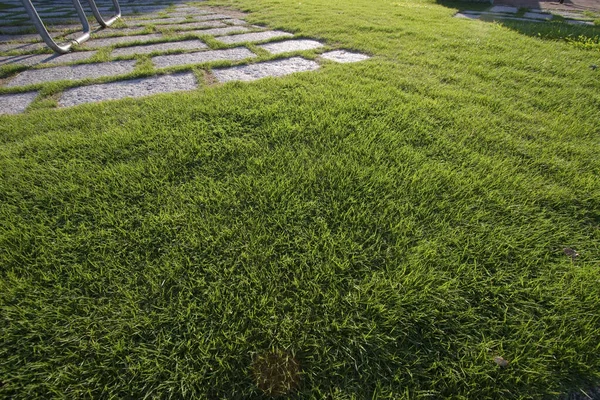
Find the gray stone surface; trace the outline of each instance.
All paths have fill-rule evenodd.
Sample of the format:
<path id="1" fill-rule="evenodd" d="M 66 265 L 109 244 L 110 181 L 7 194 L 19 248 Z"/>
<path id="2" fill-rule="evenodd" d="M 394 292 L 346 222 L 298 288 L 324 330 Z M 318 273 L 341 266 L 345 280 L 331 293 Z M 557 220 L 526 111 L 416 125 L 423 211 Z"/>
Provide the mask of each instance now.
<path id="1" fill-rule="evenodd" d="M 226 27 L 227 25 L 219 21 L 208 21 L 204 22 L 198 22 L 182 24 L 172 25 L 161 25 L 160 28 L 164 28 L 176 30 L 185 30 L 201 28 L 211 28 Z"/>
<path id="2" fill-rule="evenodd" d="M 188 22 L 193 22 L 193 20 L 188 20 L 185 18 L 155 18 L 153 19 L 143 19 L 129 20 L 129 22 L 134 25 L 151 25 L 172 24 L 178 24 Z"/>
<path id="3" fill-rule="evenodd" d="M 565 20 L 566 23 L 573 25 L 585 25 L 592 26 L 596 25 L 594 23 L 590 21 L 574 20 Z"/>
<path id="4" fill-rule="evenodd" d="M 201 30 L 185 31 L 181 31 L 177 33 L 182 34 L 187 34 L 202 35 L 217 36 L 226 35 L 234 33 L 241 33 L 249 31 L 249 29 L 245 27 L 237 26 L 230 26 L 232 27 L 218 28 Z"/>
<path id="5" fill-rule="evenodd" d="M 290 52 L 308 50 L 319 48 L 324 46 L 323 44 L 317 41 L 311 40 L 302 39 L 300 40 L 289 40 L 278 42 L 269 43 L 257 46 L 273 54 L 280 54 Z"/>
<path id="6" fill-rule="evenodd" d="M 506 6 L 502 6 L 498 5 L 500 6 L 495 6 L 489 9 L 489 12 L 494 13 L 506 13 L 515 14 L 518 12 L 518 8 L 514 7 Z"/>
<path id="7" fill-rule="evenodd" d="M 122 81 L 79 87 L 66 90 L 59 101 L 60 106 L 72 106 L 87 103 L 126 98 L 136 98 L 161 93 L 168 93 L 180 91 L 192 90 L 197 87 L 197 83 L 193 73 L 187 72 L 182 74 L 156 76 L 126 81 Z"/>
<path id="8" fill-rule="evenodd" d="M 119 61 L 102 63 L 55 67 L 42 69 L 28 70 L 21 73 L 9 82 L 7 86 L 13 87 L 37 84 L 53 81 L 70 80 L 80 80 L 85 79 L 124 75 L 133 72 L 136 61 L 130 61 Z"/>
<path id="9" fill-rule="evenodd" d="M 24 42 L 41 41 L 40 35 L 36 34 L 21 34 L 19 35 L 0 35 L 0 42 Z"/>
<path id="10" fill-rule="evenodd" d="M 58 54 L 26 55 L 12 56 L 0 57 L 0 66 L 5 65 L 22 65 L 31 66 L 41 64 L 63 64 L 87 60 L 97 53 L 95 51 L 88 51 L 84 52 L 76 52 L 59 55 Z"/>
<path id="11" fill-rule="evenodd" d="M 522 16 L 525 18 L 541 20 L 548 20 L 552 19 L 552 15 L 551 14 L 541 13 L 527 12 Z"/>
<path id="12" fill-rule="evenodd" d="M 220 14 L 211 14 L 207 15 L 195 17 L 195 20 L 201 21 L 216 20 L 230 19 L 231 17 L 230 15 Z"/>
<path id="13" fill-rule="evenodd" d="M 16 114 L 24 112 L 25 110 L 37 96 L 39 92 L 27 92 L 29 93 L 8 94 L 0 95 L 0 115 L 5 114 Z"/>
<path id="14" fill-rule="evenodd" d="M 299 57 L 272 61 L 254 64 L 214 70 L 213 73 L 219 82 L 238 81 L 251 81 L 267 77 L 276 77 L 283 76 L 297 72 L 312 71 L 319 68 L 319 64 L 314 61 L 309 60 Z"/>
<path id="15" fill-rule="evenodd" d="M 293 37 L 293 34 L 281 31 L 265 31 L 263 32 L 247 33 L 245 34 L 219 37 L 217 40 L 223 43 L 228 44 L 233 44 L 247 42 L 258 42 L 272 39 L 274 38 Z"/>
<path id="16" fill-rule="evenodd" d="M 35 27 L 32 25 L 23 25 L 21 26 L 0 26 L 0 34 L 13 34 L 28 33 L 32 33 L 35 31 Z"/>
<path id="17" fill-rule="evenodd" d="M 41 43 L 0 43 L 0 52 L 7 52 L 11 51 L 22 52 L 29 52 L 34 51 L 45 48 L 45 44 Z"/>
<path id="18" fill-rule="evenodd" d="M 105 38 L 93 39 L 83 43 L 82 46 L 88 48 L 95 48 L 112 46 L 118 44 L 131 43 L 142 42 L 146 42 L 156 40 L 163 39 L 163 34 L 148 34 L 146 35 L 142 35 L 126 36 Z"/>
<path id="19" fill-rule="evenodd" d="M 207 48 L 206 44 L 199 40 L 185 40 L 187 41 L 169 42 L 146 45 L 135 46 L 119 48 L 112 51 L 111 56 L 119 56 L 139 54 L 147 54 L 155 52 L 164 52 L 174 50 L 198 50 Z"/>
<path id="20" fill-rule="evenodd" d="M 223 50 L 216 50 L 172 55 L 158 56 L 151 58 L 156 67 L 161 68 L 184 65 L 191 64 L 197 64 L 206 62 L 221 61 L 236 61 L 254 57 L 257 56 L 249 50 L 243 47 Z"/>
<path id="21" fill-rule="evenodd" d="M 225 19 L 221 21 L 224 22 L 230 25 L 246 25 L 247 23 L 247 22 L 241 19 L 235 18 L 231 18 L 229 19 Z"/>
<path id="22" fill-rule="evenodd" d="M 355 53 L 343 50 L 336 50 L 334 51 L 326 52 L 321 55 L 322 58 L 340 63 L 350 63 L 362 61 L 366 60 L 370 58 L 370 56 L 358 53 Z"/>

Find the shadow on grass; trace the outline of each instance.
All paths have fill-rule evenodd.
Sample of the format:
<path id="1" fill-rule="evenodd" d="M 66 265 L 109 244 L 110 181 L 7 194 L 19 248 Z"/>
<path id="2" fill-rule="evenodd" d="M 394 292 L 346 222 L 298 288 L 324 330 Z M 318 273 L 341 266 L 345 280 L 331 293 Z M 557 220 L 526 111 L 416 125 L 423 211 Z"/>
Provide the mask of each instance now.
<path id="1" fill-rule="evenodd" d="M 574 25 L 569 23 L 562 17 L 555 15 L 552 21 L 531 22 L 527 21 L 518 21 L 506 19 L 498 19 L 488 16 L 483 16 L 478 20 L 491 23 L 497 23 L 519 33 L 528 36 L 546 40 L 563 40 L 582 48 L 586 48 L 600 50 L 600 25 Z M 457 12 L 474 11 L 484 11 L 490 8 L 492 4 L 481 2 L 463 2 L 457 1 L 437 0 L 437 3 L 446 7 L 456 9 Z M 530 9 L 521 8 L 515 16 L 520 17 Z"/>

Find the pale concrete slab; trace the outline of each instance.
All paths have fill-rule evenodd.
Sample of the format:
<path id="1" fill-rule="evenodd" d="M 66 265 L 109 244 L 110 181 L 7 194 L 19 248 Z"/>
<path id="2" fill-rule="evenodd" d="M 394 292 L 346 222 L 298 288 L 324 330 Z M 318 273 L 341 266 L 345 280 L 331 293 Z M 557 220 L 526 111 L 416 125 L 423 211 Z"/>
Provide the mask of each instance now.
<path id="1" fill-rule="evenodd" d="M 574 20 L 565 20 L 566 23 L 573 25 L 585 25 L 592 26 L 596 25 L 594 23 L 590 21 Z"/>
<path id="2" fill-rule="evenodd" d="M 88 103 L 127 98 L 137 98 L 162 93 L 169 93 L 183 91 L 193 90 L 198 86 L 194 74 L 190 72 L 180 74 L 156 76 L 145 78 L 79 87 L 66 90 L 62 95 L 59 101 L 61 107 L 71 106 Z"/>
<path id="3" fill-rule="evenodd" d="M 136 61 L 131 60 L 129 61 L 117 61 L 111 62 L 58 67 L 30 70 L 25 71 L 19 74 L 6 85 L 9 87 L 13 87 L 37 84 L 54 81 L 70 80 L 71 81 L 124 75 L 133 72 Z"/>
<path id="4" fill-rule="evenodd" d="M 241 25 L 246 25 L 247 23 L 247 22 L 241 19 L 235 18 L 231 18 L 229 19 L 225 19 L 221 21 L 224 22 L 230 25 L 238 26 Z"/>
<path id="5" fill-rule="evenodd" d="M 265 32 L 246 33 L 246 34 L 226 36 L 219 37 L 217 40 L 223 43 L 228 44 L 232 44 L 248 42 L 259 42 L 269 40 L 275 38 L 293 37 L 293 34 L 287 32 L 281 31 L 263 31 Z"/>
<path id="6" fill-rule="evenodd" d="M 480 15 L 481 14 L 477 14 L 463 13 L 459 12 L 455 14 L 454 17 L 458 18 L 469 19 L 479 19 Z"/>
<path id="7" fill-rule="evenodd" d="M 112 37 L 106 38 L 92 39 L 82 44 L 83 47 L 92 48 L 107 47 L 112 46 L 118 44 L 145 42 L 162 39 L 165 37 L 161 34 L 157 33 L 157 34 L 138 35 L 130 36 Z"/>
<path id="8" fill-rule="evenodd" d="M 0 43 L 0 52 L 7 52 L 11 51 L 22 52 L 29 52 L 34 51 L 45 48 L 45 44 L 41 43 Z"/>
<path id="9" fill-rule="evenodd" d="M 66 64 L 86 60 L 90 58 L 96 54 L 96 51 L 87 51 L 85 52 L 76 52 L 59 55 L 58 54 L 28 55 L 10 56 L 0 57 L 0 66 L 5 65 L 21 65 L 32 66 L 42 64 Z"/>
<path id="10" fill-rule="evenodd" d="M 503 6 L 499 5 L 491 8 L 488 11 L 492 13 L 504 13 L 515 14 L 519 11 L 517 7 Z"/>
<path id="11" fill-rule="evenodd" d="M 172 25 L 161 25 L 160 28 L 171 29 L 175 30 L 182 31 L 189 29 L 206 28 L 210 28 L 227 27 L 227 25 L 219 21 L 208 21 L 206 22 L 199 22 L 182 24 Z"/>
<path id="12" fill-rule="evenodd" d="M 250 29 L 245 27 L 237 26 L 230 26 L 232 27 L 219 28 L 199 30 L 187 31 L 181 31 L 176 33 L 181 34 L 188 34 L 201 35 L 218 36 L 227 35 L 235 33 L 241 33 L 249 31 Z"/>
<path id="13" fill-rule="evenodd" d="M 208 46 L 200 40 L 186 40 L 188 41 L 168 42 L 146 45 L 126 47 L 116 49 L 111 52 L 111 56 L 115 57 L 120 56 L 140 54 L 147 54 L 155 52 L 165 52 L 175 50 L 195 50 L 206 49 Z"/>
<path id="14" fill-rule="evenodd" d="M 222 61 L 237 61 L 257 56 L 249 50 L 243 47 L 223 50 L 216 50 L 173 55 L 157 56 L 152 58 L 154 65 L 159 68 L 163 68 L 191 64 L 198 64 L 207 62 Z"/>
<path id="15" fill-rule="evenodd" d="M 278 77 L 287 75 L 298 72 L 312 71 L 319 68 L 319 64 L 314 61 L 305 59 L 300 57 L 294 57 L 289 59 L 277 60 L 249 65 L 239 66 L 223 69 L 219 69 L 212 71 L 219 82 L 240 81 L 251 81 L 267 77 Z"/>
<path id="16" fill-rule="evenodd" d="M 0 95 L 0 115 L 13 114 L 18 114 L 24 112 L 29 105 L 34 101 L 38 94 L 38 92 L 27 92 L 29 93 L 8 94 Z"/>
<path id="17" fill-rule="evenodd" d="M 223 14 L 208 14 L 210 15 L 199 16 L 194 18 L 194 19 L 199 21 L 218 20 L 228 19 L 232 18 L 232 16 Z"/>
<path id="18" fill-rule="evenodd" d="M 23 34 L 19 35 L 0 35 L 0 42 L 31 42 L 35 41 L 40 42 L 41 38 L 39 34 Z"/>
<path id="19" fill-rule="evenodd" d="M 540 20 L 551 20 L 553 16 L 551 14 L 541 13 L 530 12 L 526 12 L 523 16 L 525 18 Z"/>
<path id="20" fill-rule="evenodd" d="M 273 54 L 280 54 L 289 52 L 309 50 L 319 48 L 324 46 L 323 44 L 317 41 L 301 39 L 302 40 L 289 40 L 278 42 L 269 43 L 257 46 Z"/>
<path id="21" fill-rule="evenodd" d="M 321 57 L 325 59 L 340 63 L 350 63 L 363 61 L 371 58 L 370 56 L 358 53 L 351 52 L 343 50 L 335 50 L 337 51 L 332 51 L 321 54 Z"/>

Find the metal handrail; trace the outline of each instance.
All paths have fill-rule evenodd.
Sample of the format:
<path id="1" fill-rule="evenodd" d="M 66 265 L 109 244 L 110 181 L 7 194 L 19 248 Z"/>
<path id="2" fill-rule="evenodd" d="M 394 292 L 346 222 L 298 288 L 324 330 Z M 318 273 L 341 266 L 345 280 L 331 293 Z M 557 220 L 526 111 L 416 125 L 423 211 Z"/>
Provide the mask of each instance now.
<path id="1" fill-rule="evenodd" d="M 83 31 L 81 35 L 67 44 L 60 45 L 52 38 L 31 1 L 32 0 L 21 0 L 28 14 L 46 45 L 59 54 L 64 54 L 70 52 L 73 45 L 83 43 L 89 39 L 91 31 L 87 18 L 79 0 L 72 0 L 74 6 L 76 10 L 79 19 L 82 25 Z M 94 0 L 87 0 L 96 19 L 100 24 L 104 28 L 108 27 L 121 17 L 121 10 L 118 0 L 112 0 L 115 8 L 115 14 L 107 20 L 102 17 L 96 5 Z"/>

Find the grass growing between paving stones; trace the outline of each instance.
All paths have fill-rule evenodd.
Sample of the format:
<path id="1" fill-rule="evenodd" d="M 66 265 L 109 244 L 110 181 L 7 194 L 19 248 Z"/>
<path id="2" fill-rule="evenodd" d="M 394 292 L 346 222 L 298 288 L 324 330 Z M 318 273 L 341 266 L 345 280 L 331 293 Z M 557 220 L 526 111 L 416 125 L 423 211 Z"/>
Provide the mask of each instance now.
<path id="1" fill-rule="evenodd" d="M 499 24 L 452 19 L 455 9 L 425 1 L 234 0 L 217 3 L 253 12 L 250 21 L 374 56 L 356 65 L 324 62 L 319 71 L 281 78 L 206 87 L 193 92 L 51 110 L 58 86 L 43 86 L 49 96 L 26 115 L 0 118 L 0 398 L 84 397 L 261 398 L 265 393 L 311 398 L 550 398 L 600 385 L 600 186 L 599 133 L 600 79 L 599 52 L 559 41 L 539 39 Z M 148 65 L 130 75 L 151 73 Z"/>

